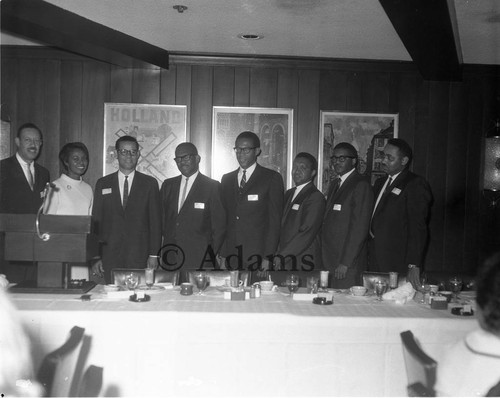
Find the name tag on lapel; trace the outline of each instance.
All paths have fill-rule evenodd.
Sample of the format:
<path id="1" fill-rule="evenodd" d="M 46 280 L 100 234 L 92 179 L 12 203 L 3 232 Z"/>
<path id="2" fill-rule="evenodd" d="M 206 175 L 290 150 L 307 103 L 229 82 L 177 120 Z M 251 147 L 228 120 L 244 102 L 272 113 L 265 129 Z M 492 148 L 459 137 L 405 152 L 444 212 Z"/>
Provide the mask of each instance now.
<path id="1" fill-rule="evenodd" d="M 292 210 L 299 210 L 299 204 L 293 204 L 292 206 Z"/>
<path id="2" fill-rule="evenodd" d="M 197 209 L 205 209 L 205 203 L 203 203 L 195 202 L 194 204 L 194 208 Z"/>
<path id="3" fill-rule="evenodd" d="M 257 194 L 251 194 L 253 195 L 248 195 L 247 198 L 248 201 L 258 201 L 259 199 Z"/>
<path id="4" fill-rule="evenodd" d="M 401 191 L 402 193 L 401 189 L 397 188 L 392 188 L 394 189 L 390 192 L 396 195 L 400 195 Z"/>
<path id="5" fill-rule="evenodd" d="M 111 194 L 112 192 L 112 188 L 105 188 L 103 189 L 102 190 L 102 195 L 104 195 Z"/>
<path id="6" fill-rule="evenodd" d="M 341 204 L 334 204 L 333 209 L 335 211 L 341 211 Z"/>

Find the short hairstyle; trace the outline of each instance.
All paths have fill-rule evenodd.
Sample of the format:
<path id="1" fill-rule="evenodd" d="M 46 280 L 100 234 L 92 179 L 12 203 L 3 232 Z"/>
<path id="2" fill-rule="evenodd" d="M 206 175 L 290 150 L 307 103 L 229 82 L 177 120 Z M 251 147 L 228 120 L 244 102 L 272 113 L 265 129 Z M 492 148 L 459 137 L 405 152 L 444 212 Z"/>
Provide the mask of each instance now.
<path id="1" fill-rule="evenodd" d="M 409 160 L 406 166 L 407 167 L 409 166 L 412 160 L 413 155 L 412 150 L 410 146 L 405 140 L 398 138 L 393 138 L 388 140 L 387 145 L 391 145 L 396 147 L 402 154 L 404 156 L 408 157 Z"/>
<path id="2" fill-rule="evenodd" d="M 250 131 L 244 131 L 237 136 L 236 141 L 239 139 L 251 139 L 255 148 L 260 148 L 260 140 L 258 136 L 254 133 Z"/>
<path id="3" fill-rule="evenodd" d="M 69 161 L 70 154 L 75 150 L 79 150 L 78 149 L 83 151 L 87 157 L 88 160 L 89 158 L 89 153 L 87 148 L 84 143 L 78 142 L 74 142 L 72 143 L 68 143 L 63 146 L 59 153 L 59 159 L 61 162 L 65 170 L 69 170 L 67 164 Z"/>
<path id="4" fill-rule="evenodd" d="M 125 142 L 132 142 L 136 144 L 137 148 L 138 149 L 139 149 L 139 145 L 137 140 L 135 137 L 127 135 L 121 137 L 116 141 L 115 145 L 115 149 L 119 151 L 119 147 L 120 143 Z"/>
<path id="5" fill-rule="evenodd" d="M 30 129 L 35 129 L 40 135 L 40 137 L 43 141 L 43 135 L 39 127 L 32 123 L 24 123 L 18 128 L 16 136 L 18 138 L 20 138 L 21 132 L 25 129 L 32 128 Z"/>
<path id="6" fill-rule="evenodd" d="M 352 157 L 358 158 L 358 153 L 356 149 L 352 144 L 345 142 L 341 142 L 334 147 L 334 151 L 336 149 L 342 149 L 347 150 Z"/>
<path id="7" fill-rule="evenodd" d="M 483 321 L 481 326 L 487 330 L 497 335 L 500 333 L 500 251 L 486 260 L 482 267 L 480 269 L 477 276 L 477 295 L 476 300 L 477 304 L 481 310 Z"/>
<path id="8" fill-rule="evenodd" d="M 198 155 L 198 152 L 196 146 L 190 142 L 184 142 L 182 143 L 181 143 L 176 147 L 175 152 L 176 152 L 181 149 L 184 148 L 189 151 L 193 153 L 191 154 Z"/>
<path id="9" fill-rule="evenodd" d="M 301 152 L 297 154 L 295 158 L 302 158 L 306 159 L 310 162 L 312 170 L 317 171 L 318 169 L 318 163 L 316 159 L 312 154 L 305 152 Z"/>

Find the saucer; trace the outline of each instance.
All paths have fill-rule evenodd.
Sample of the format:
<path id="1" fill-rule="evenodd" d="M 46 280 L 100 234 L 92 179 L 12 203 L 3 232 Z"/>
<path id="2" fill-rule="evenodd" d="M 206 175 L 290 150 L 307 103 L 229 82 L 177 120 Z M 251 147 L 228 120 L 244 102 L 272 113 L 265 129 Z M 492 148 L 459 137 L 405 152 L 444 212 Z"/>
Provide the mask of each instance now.
<path id="1" fill-rule="evenodd" d="M 150 301 L 151 297 L 148 295 L 144 295 L 144 298 L 140 299 L 137 299 L 137 295 L 136 294 L 129 296 L 129 301 L 138 302 L 146 302 Z"/>
<path id="2" fill-rule="evenodd" d="M 312 302 L 314 303 L 312 304 L 323 305 L 332 305 L 333 303 L 333 301 L 329 300 L 328 301 L 324 300 L 319 300 L 322 298 L 318 297 L 315 297 L 317 298 L 313 298 Z"/>

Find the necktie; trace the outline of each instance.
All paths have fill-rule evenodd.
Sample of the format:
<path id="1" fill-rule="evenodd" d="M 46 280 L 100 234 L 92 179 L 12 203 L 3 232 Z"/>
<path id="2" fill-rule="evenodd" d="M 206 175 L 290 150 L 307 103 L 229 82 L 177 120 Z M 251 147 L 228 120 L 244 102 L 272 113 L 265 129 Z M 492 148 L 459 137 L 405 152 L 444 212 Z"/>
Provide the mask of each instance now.
<path id="1" fill-rule="evenodd" d="M 392 182 L 392 177 L 389 176 L 387 185 L 386 186 L 385 193 L 388 193 L 390 189 L 390 186 Z"/>
<path id="2" fill-rule="evenodd" d="M 333 183 L 331 194 L 332 198 L 338 190 L 340 186 L 341 177 L 337 177 Z"/>
<path id="3" fill-rule="evenodd" d="M 128 180 L 128 176 L 125 176 L 125 178 L 123 190 L 123 208 L 125 209 L 127 204 L 129 192 Z"/>
<path id="4" fill-rule="evenodd" d="M 182 207 L 186 198 L 188 182 L 189 177 L 186 177 L 185 183 L 182 194 L 181 199 L 181 201 L 179 209 L 179 211 Z"/>
<path id="5" fill-rule="evenodd" d="M 242 178 L 240 182 L 240 187 L 239 185 L 240 190 L 243 190 L 244 186 L 245 188 L 246 182 L 246 170 L 243 170 L 243 173 Z"/>
<path id="6" fill-rule="evenodd" d="M 27 166 L 27 170 L 28 182 L 31 190 L 33 191 L 34 187 L 34 180 L 33 175 L 31 171 L 30 165 L 28 163 Z"/>

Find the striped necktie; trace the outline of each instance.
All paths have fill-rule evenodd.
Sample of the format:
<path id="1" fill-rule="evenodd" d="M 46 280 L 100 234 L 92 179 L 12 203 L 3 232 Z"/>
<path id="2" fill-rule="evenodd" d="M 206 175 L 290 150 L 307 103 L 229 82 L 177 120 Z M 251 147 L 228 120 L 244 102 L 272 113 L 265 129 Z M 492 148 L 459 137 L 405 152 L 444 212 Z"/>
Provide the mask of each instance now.
<path id="1" fill-rule="evenodd" d="M 34 182 L 33 173 L 32 175 L 30 164 L 26 163 L 27 170 L 28 182 L 31 190 L 33 191 L 34 187 Z"/>
<path id="2" fill-rule="evenodd" d="M 247 181 L 246 180 L 246 170 L 243 170 L 243 174 L 240 182 L 240 187 L 239 185 L 240 190 L 243 190 L 245 186 Z"/>

